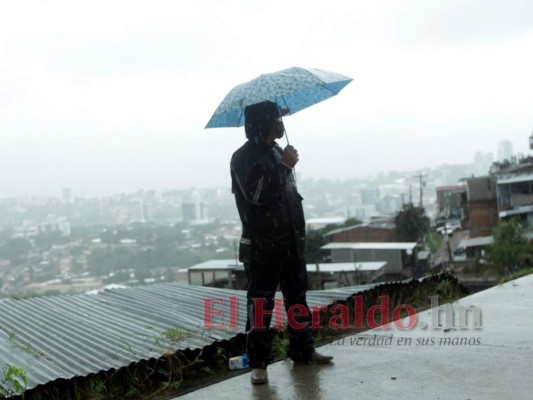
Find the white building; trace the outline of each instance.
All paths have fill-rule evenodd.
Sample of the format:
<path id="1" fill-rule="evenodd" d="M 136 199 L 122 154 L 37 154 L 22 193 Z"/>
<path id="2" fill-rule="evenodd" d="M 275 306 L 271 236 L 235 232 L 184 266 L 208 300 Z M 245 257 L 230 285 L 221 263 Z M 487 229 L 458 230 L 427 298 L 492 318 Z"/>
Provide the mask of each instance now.
<path id="1" fill-rule="evenodd" d="M 498 150 L 498 161 L 501 162 L 508 161 L 512 161 L 513 153 L 513 148 L 512 143 L 508 140 L 504 140 L 499 143 Z"/>

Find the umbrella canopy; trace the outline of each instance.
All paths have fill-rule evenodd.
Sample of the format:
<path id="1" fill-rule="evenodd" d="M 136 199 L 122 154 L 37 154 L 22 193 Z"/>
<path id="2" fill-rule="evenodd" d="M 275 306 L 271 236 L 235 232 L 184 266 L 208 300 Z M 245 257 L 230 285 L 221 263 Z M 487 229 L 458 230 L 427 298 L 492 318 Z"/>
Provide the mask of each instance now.
<path id="1" fill-rule="evenodd" d="M 228 127 L 238 127 L 244 125 L 244 110 L 247 106 L 265 101 L 276 102 L 281 109 L 289 109 L 289 114 L 293 114 L 339 93 L 352 79 L 341 74 L 317 69 L 294 67 L 277 72 L 264 74 L 248 82 L 238 85 L 229 92 L 220 104 L 205 128 Z"/>

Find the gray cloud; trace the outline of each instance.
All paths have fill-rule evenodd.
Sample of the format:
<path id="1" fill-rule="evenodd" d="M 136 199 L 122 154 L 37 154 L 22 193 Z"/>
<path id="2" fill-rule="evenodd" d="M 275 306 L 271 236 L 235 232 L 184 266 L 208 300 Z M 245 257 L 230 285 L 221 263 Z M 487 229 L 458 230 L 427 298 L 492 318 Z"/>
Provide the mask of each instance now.
<path id="1" fill-rule="evenodd" d="M 507 1 L 495 0 L 443 1 L 426 0 L 422 1 L 410 1 L 408 6 L 399 8 L 391 19 L 391 28 L 390 32 L 393 38 L 401 44 L 414 45 L 480 45 L 488 42 L 492 43 L 518 37 L 526 32 L 533 32 L 533 2 L 526 0 L 511 0 Z"/>

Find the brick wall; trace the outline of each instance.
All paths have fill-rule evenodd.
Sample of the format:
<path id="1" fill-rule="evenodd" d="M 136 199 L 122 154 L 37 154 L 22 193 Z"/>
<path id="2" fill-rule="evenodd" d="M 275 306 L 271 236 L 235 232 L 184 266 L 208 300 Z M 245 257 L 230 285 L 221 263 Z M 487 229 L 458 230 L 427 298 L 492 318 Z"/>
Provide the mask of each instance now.
<path id="1" fill-rule="evenodd" d="M 332 235 L 331 242 L 364 242 L 366 243 L 371 242 L 397 242 L 396 237 L 394 229 L 388 228 L 364 227 L 355 227 L 355 228 Z"/>

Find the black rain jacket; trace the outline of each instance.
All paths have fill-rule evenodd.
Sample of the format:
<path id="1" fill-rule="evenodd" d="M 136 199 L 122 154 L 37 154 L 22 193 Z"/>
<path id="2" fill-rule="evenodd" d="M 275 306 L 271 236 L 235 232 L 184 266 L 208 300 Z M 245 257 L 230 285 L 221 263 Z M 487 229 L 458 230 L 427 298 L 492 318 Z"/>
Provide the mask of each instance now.
<path id="1" fill-rule="evenodd" d="M 292 170 L 281 163 L 282 148 L 275 143 L 271 145 L 264 142 L 257 143 L 254 139 L 250 139 L 233 154 L 230 165 L 232 181 L 232 191 L 235 195 L 236 203 L 243 227 L 243 232 L 240 247 L 240 262 L 250 262 L 251 252 L 248 248 L 256 239 L 276 245 L 288 246 L 294 245 L 299 256 L 303 257 L 305 232 L 305 222 L 302 204 L 303 199 L 297 190 Z"/>

